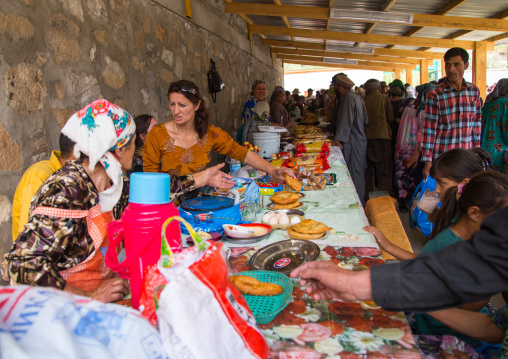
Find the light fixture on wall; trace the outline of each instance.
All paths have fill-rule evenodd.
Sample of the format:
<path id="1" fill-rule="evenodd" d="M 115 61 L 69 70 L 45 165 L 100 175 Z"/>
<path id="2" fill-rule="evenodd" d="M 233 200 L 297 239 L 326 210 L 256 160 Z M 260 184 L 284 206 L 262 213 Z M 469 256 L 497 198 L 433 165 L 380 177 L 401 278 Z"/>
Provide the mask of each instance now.
<path id="1" fill-rule="evenodd" d="M 374 48 L 372 47 L 361 47 L 345 45 L 327 43 L 325 49 L 325 50 L 329 51 L 333 51 L 349 53 L 368 54 L 374 54 Z"/>
<path id="2" fill-rule="evenodd" d="M 330 63 L 346 65 L 357 65 L 359 61 L 355 60 L 351 60 L 336 58 L 327 57 L 323 57 L 323 62 Z"/>
<path id="3" fill-rule="evenodd" d="M 347 20 L 353 20 L 369 22 L 384 22 L 404 24 L 413 24 L 413 14 L 405 13 L 394 12 L 372 11 L 353 10 L 330 8 L 330 19 Z"/>

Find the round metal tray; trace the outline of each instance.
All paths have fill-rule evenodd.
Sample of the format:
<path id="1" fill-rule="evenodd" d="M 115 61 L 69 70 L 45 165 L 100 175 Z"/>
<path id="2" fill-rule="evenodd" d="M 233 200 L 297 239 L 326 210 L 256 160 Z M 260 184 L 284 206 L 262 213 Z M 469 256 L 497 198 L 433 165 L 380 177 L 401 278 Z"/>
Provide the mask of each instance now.
<path id="1" fill-rule="evenodd" d="M 249 262 L 250 269 L 259 270 L 268 270 L 287 274 L 306 262 L 313 261 L 319 256 L 320 250 L 316 244 L 310 241 L 300 240 L 284 240 L 264 247 L 257 251 L 251 258 Z"/>

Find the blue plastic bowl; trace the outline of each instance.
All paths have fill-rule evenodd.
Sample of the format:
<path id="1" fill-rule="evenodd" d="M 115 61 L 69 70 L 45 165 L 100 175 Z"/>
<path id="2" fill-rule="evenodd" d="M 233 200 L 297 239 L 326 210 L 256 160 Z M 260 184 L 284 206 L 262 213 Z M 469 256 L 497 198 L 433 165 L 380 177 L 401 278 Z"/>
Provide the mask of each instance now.
<path id="1" fill-rule="evenodd" d="M 170 203 L 170 175 L 163 173 L 149 173 L 137 172 L 131 174 L 130 179 L 129 202 L 139 204 L 165 204 Z"/>

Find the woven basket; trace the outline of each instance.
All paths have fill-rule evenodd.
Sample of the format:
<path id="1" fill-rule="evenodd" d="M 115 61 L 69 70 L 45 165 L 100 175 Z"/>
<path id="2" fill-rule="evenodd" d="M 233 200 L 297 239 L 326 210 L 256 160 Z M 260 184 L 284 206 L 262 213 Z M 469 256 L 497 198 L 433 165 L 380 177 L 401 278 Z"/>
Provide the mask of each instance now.
<path id="1" fill-rule="evenodd" d="M 238 274 L 252 277 L 261 281 L 280 285 L 283 289 L 283 293 L 275 296 L 263 296 L 243 295 L 256 319 L 257 324 L 266 324 L 272 321 L 288 304 L 290 302 L 293 290 L 293 285 L 290 279 L 287 275 L 280 273 L 269 271 L 257 270 L 259 271 L 247 271 L 239 273 Z"/>

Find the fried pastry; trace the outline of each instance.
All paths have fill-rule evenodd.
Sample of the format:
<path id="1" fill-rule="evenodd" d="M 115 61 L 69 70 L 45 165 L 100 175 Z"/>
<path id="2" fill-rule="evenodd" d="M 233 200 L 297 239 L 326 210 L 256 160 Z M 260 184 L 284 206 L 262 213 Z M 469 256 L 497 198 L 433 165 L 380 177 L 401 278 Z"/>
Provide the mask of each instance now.
<path id="1" fill-rule="evenodd" d="M 328 226 L 321 222 L 316 221 L 311 219 L 307 219 L 291 227 L 294 231 L 304 234 L 322 234 L 328 230 L 329 228 Z"/>
<path id="2" fill-rule="evenodd" d="M 286 204 L 279 204 L 273 203 L 273 209 L 277 210 L 284 209 L 291 209 L 297 207 L 301 205 L 301 202 L 297 201 L 292 203 Z"/>
<path id="3" fill-rule="evenodd" d="M 313 240 L 322 238 L 324 235 L 324 233 L 314 234 L 306 234 L 298 232 L 293 229 L 294 226 L 288 228 L 288 233 L 290 237 L 294 239 L 307 240 Z"/>
<path id="4" fill-rule="evenodd" d="M 302 189 L 302 184 L 298 179 L 288 176 L 290 175 L 285 174 L 284 177 L 286 182 L 291 189 L 295 191 L 301 191 Z"/>
<path id="5" fill-rule="evenodd" d="M 261 282 L 255 278 L 249 276 L 241 275 L 231 276 L 230 279 L 232 283 L 242 294 L 260 296 L 274 296 L 283 293 L 283 288 L 279 285 L 272 283 Z"/>
<path id="6" fill-rule="evenodd" d="M 281 205 L 293 203 L 297 201 L 297 200 L 302 196 L 298 193 L 287 191 L 282 191 L 280 192 L 276 192 L 273 196 L 269 197 L 270 201 L 271 201 L 277 204 L 281 204 Z"/>

